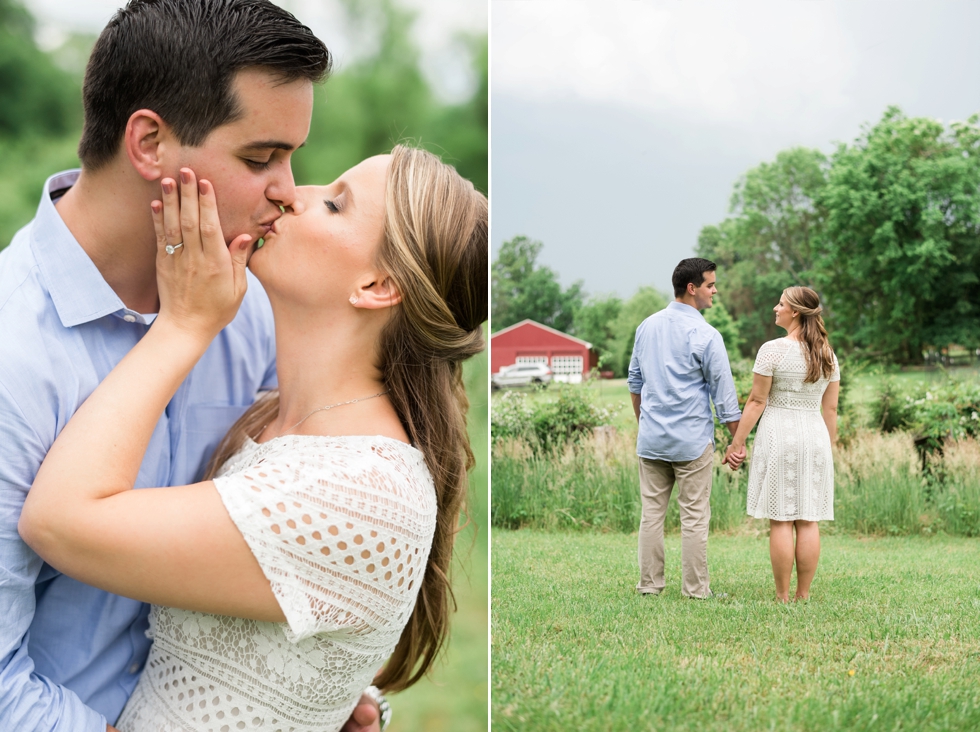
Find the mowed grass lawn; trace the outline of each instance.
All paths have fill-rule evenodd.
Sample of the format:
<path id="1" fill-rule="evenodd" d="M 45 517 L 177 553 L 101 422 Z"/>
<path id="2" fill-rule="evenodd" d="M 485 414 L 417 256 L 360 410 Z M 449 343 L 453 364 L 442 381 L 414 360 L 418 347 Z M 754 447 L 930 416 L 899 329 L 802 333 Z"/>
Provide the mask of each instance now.
<path id="1" fill-rule="evenodd" d="M 980 730 L 980 540 L 934 537 L 868 539 L 838 535 L 824 536 L 820 564 L 809 603 L 775 604 L 766 536 L 761 532 L 710 536 L 709 561 L 713 588 L 730 594 L 726 600 L 696 601 L 680 596 L 680 536 L 667 536 L 667 588 L 661 596 L 637 596 L 636 535 L 551 533 L 494 530 L 492 540 L 492 728 L 500 730 Z"/>

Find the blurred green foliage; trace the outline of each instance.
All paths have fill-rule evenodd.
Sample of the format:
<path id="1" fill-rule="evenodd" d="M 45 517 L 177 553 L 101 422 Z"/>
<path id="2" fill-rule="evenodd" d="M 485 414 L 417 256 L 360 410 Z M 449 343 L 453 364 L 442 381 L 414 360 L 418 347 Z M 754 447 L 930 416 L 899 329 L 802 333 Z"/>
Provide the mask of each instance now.
<path id="1" fill-rule="evenodd" d="M 326 184 L 366 157 L 387 152 L 398 142 L 408 141 L 440 155 L 485 194 L 488 190 L 488 44 L 486 36 L 463 36 L 457 40 L 468 52 L 471 74 L 476 83 L 470 98 L 458 103 L 447 103 L 438 96 L 421 70 L 420 52 L 411 34 L 415 14 L 390 0 L 350 0 L 344 4 L 353 27 L 366 27 L 378 41 L 374 51 L 337 70 L 317 91 L 308 144 L 293 156 L 296 182 Z M 80 74 L 62 70 L 54 59 L 75 55 L 80 41 L 91 44 L 93 39 L 69 39 L 71 54 L 41 52 L 33 39 L 34 20 L 16 0 L 0 0 L 0 250 L 7 245 L 16 231 L 33 217 L 44 180 L 56 171 L 79 166 L 75 152 L 82 121 Z"/>

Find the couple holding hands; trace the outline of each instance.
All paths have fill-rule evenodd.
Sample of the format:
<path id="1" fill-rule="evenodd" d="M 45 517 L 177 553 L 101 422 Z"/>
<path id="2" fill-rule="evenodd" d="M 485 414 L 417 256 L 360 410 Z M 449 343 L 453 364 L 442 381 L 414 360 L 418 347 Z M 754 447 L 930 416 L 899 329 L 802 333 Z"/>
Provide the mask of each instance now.
<path id="1" fill-rule="evenodd" d="M 82 168 L 49 177 L 35 218 L 0 255 L 0 672 L 0 729 L 94 732 L 379 730 L 391 713 L 381 691 L 405 689 L 421 677 L 446 639 L 452 603 L 448 575 L 472 457 L 466 429 L 462 361 L 482 350 L 488 299 L 488 201 L 452 168 L 424 151 L 403 147 L 364 161 L 327 186 L 295 187 L 289 158 L 309 135 L 314 85 L 327 75 L 332 60 L 324 44 L 290 14 L 266 0 L 131 0 L 102 31 L 85 74 Z"/>
<path id="2" fill-rule="evenodd" d="M 763 344 L 756 356 L 752 390 L 741 412 L 723 338 L 698 312 L 711 306 L 716 290 L 716 264 L 701 258 L 682 259 L 671 276 L 676 300 L 638 326 L 627 380 L 639 428 L 637 443 L 642 510 L 638 542 L 640 578 L 636 591 L 644 595 L 659 595 L 665 587 L 663 527 L 669 496 L 677 483 L 682 537 L 682 595 L 702 599 L 727 596 L 710 588 L 706 552 L 710 513 L 709 501 L 714 463 L 714 422 L 711 407 L 733 436 L 723 462 L 736 471 L 746 457 L 746 437 L 759 424 L 749 470 L 747 509 L 750 516 L 770 520 L 770 550 L 777 600 L 788 603 L 794 563 L 797 571 L 796 600 L 808 599 L 820 552 L 818 521 L 833 519 L 834 477 L 832 447 L 836 439 L 840 371 L 824 326 L 818 294 L 806 287 L 787 287 L 774 308 L 775 324 L 786 331 L 786 336 Z"/>

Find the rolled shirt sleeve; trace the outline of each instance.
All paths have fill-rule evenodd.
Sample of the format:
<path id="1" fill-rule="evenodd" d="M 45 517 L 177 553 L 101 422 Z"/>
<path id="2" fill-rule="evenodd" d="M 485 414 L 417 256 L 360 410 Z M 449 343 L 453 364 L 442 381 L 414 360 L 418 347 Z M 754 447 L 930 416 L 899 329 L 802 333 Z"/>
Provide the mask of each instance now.
<path id="1" fill-rule="evenodd" d="M 641 342 L 639 336 L 639 327 L 634 338 L 634 345 L 628 371 L 628 375 L 627 382 L 629 391 L 633 394 L 641 394 L 643 386 L 643 377 L 640 365 L 640 357 Z"/>
<path id="2" fill-rule="evenodd" d="M 740 420 L 741 414 L 738 404 L 737 394 L 726 349 L 721 335 L 715 329 L 705 348 L 702 359 L 703 370 L 717 417 L 721 423 L 726 424 Z"/>

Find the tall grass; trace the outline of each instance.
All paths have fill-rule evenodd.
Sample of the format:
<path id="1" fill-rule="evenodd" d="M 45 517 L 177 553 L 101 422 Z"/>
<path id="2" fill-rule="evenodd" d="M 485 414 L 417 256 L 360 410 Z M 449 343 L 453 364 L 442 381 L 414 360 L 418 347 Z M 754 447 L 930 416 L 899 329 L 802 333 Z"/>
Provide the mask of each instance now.
<path id="1" fill-rule="evenodd" d="M 980 444 L 973 438 L 948 443 L 943 453 L 928 457 L 925 471 L 910 434 L 899 432 L 888 434 L 861 432 L 835 454 L 835 521 L 825 528 L 871 535 L 900 535 L 942 533 L 964 536 L 980 536 Z M 603 428 L 578 443 L 545 452 L 532 450 L 522 439 L 501 439 L 494 442 L 492 458 L 493 489 L 491 513 L 492 525 L 505 528 L 569 529 L 632 532 L 638 528 L 640 516 L 639 484 L 634 431 Z M 752 524 L 746 515 L 747 468 L 735 473 L 722 466 L 716 452 L 711 500 L 711 531 L 728 531 Z M 670 501 L 666 522 L 667 531 L 679 528 L 677 500 Z"/>
<path id="2" fill-rule="evenodd" d="M 493 525 L 506 528 L 532 527 L 551 529 L 595 529 L 607 531 L 635 531 L 639 524 L 640 510 L 638 466 L 635 451 L 635 433 L 603 427 L 579 442 L 546 452 L 534 451 L 521 439 L 501 439 L 494 442 L 492 462 L 493 486 L 491 516 Z M 745 490 L 746 472 L 734 473 L 721 465 L 720 456 L 716 453 L 711 501 L 711 530 L 729 530 L 742 523 L 745 512 Z M 675 499 L 669 503 L 665 526 L 668 531 L 679 529 L 679 510 Z"/>

